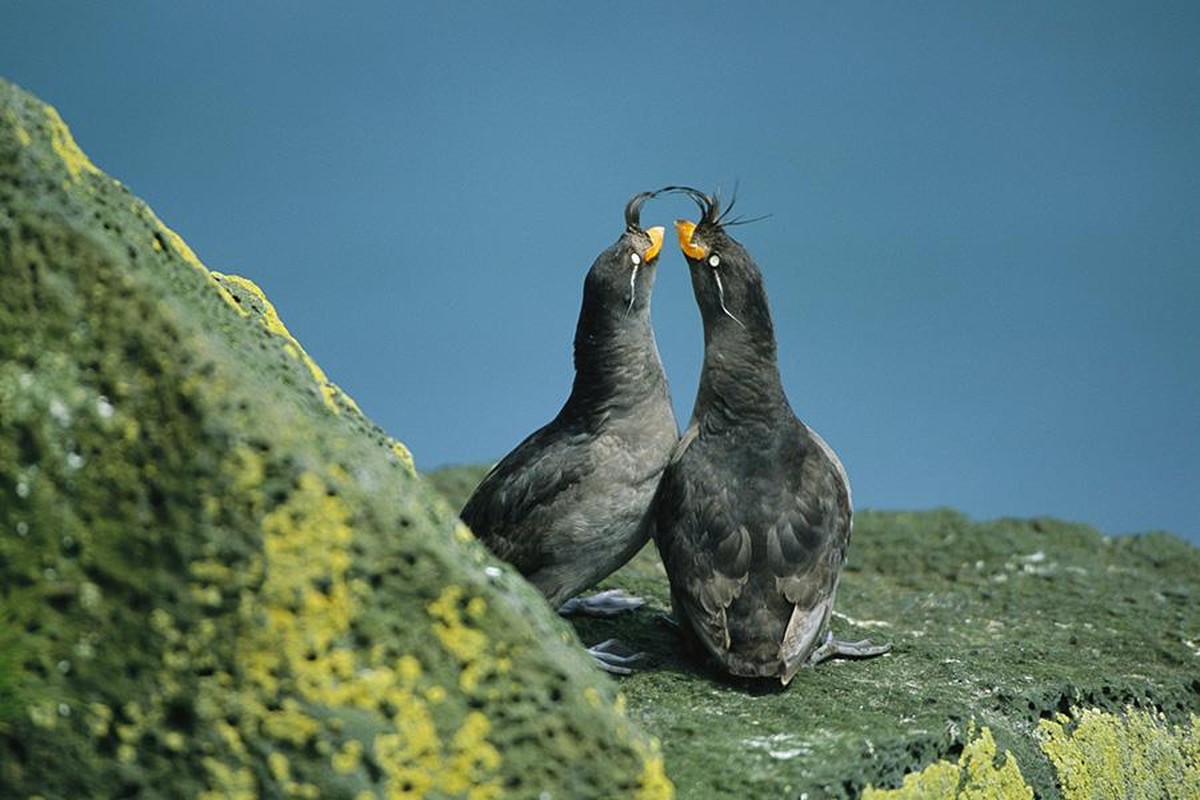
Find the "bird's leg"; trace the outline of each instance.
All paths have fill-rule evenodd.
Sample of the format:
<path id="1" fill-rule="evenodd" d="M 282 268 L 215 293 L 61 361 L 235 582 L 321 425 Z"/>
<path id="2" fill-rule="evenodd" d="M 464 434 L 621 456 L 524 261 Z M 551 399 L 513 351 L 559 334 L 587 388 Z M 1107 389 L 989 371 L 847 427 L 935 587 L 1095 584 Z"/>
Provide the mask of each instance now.
<path id="1" fill-rule="evenodd" d="M 585 597 L 577 597 L 569 599 L 559 607 L 558 613 L 563 616 L 568 616 L 576 614 L 597 617 L 610 617 L 636 609 L 645 604 L 645 599 L 630 594 L 620 589 L 610 589 Z"/>
<path id="2" fill-rule="evenodd" d="M 601 670 L 620 675 L 630 675 L 634 670 L 634 664 L 646 657 L 645 653 L 634 651 L 616 639 L 609 639 L 587 649 Z"/>
<path id="3" fill-rule="evenodd" d="M 831 632 L 826 634 L 826 639 L 824 643 L 813 651 L 806 664 L 811 667 L 823 661 L 835 658 L 867 658 L 881 655 L 891 650 L 891 644 L 876 645 L 868 639 L 851 642 L 835 639 Z"/>

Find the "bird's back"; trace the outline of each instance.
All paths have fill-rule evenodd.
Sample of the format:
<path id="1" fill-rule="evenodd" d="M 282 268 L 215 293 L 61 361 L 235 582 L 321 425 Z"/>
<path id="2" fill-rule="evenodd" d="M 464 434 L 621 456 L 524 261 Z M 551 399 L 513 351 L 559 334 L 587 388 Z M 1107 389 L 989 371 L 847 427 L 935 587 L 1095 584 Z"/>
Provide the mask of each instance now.
<path id="1" fill-rule="evenodd" d="M 707 429 L 702 421 L 688 432 L 663 476 L 656 505 L 656 540 L 670 576 L 676 612 L 725 668 L 736 675 L 789 677 L 825 633 L 850 530 L 850 494 L 844 472 L 831 450 L 791 413 L 770 423 L 739 425 L 719 430 Z"/>

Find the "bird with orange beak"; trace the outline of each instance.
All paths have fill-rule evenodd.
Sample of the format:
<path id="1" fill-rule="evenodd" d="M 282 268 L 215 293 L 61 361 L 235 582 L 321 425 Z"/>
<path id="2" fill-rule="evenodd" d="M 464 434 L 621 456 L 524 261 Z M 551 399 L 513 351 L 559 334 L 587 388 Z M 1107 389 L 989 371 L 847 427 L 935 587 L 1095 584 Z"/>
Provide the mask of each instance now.
<path id="1" fill-rule="evenodd" d="M 725 231 L 729 222 L 717 198 L 687 187 L 669 187 L 692 198 L 700 208 L 700 222 L 681 220 L 675 224 L 679 245 L 687 261 L 704 328 L 704 361 L 692 419 L 664 471 L 654 503 L 655 540 L 670 582 L 674 613 L 683 632 L 730 675 L 790 682 L 799 668 L 836 655 L 866 657 L 888 651 L 867 641 L 843 642 L 831 638 L 830 620 L 851 531 L 851 490 L 845 471 L 832 449 L 793 413 L 781 383 L 773 325 L 761 273 L 748 252 Z"/>
<path id="2" fill-rule="evenodd" d="M 615 590 L 583 599 L 575 597 L 626 563 L 650 537 L 649 508 L 664 466 L 679 437 L 669 390 L 651 325 L 650 309 L 656 262 L 663 243 L 663 227 L 641 228 L 640 208 L 654 193 L 634 195 L 625 208 L 625 229 L 617 241 L 598 256 L 586 276 L 574 343 L 575 376 L 571 393 L 556 417 L 523 441 L 487 474 L 461 511 L 461 518 L 496 555 L 514 565 L 559 611 L 605 615 L 641 605 L 642 601 Z M 628 672 L 624 654 L 601 647 L 592 651 L 602 667 L 617 672 Z"/>

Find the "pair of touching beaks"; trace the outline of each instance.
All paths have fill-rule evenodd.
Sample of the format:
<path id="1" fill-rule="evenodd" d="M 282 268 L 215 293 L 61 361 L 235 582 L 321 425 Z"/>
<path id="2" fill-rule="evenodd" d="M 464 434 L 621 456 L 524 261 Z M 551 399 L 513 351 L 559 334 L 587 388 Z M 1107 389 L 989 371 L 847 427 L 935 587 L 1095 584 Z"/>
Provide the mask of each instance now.
<path id="1" fill-rule="evenodd" d="M 625 217 L 628 231 L 643 231 L 651 240 L 651 245 L 642 258 L 648 262 L 654 260 L 658 255 L 663 245 L 665 230 L 664 226 L 656 226 L 643 230 L 640 225 L 640 211 L 646 201 L 660 194 L 668 192 L 680 192 L 688 194 L 698 201 L 702 200 L 715 206 L 716 200 L 697 191 L 680 187 L 669 187 L 653 192 L 642 192 L 632 197 L 625 209 Z M 697 225 L 689 220 L 677 219 L 674 224 L 680 247 L 687 258 L 694 260 L 702 260 L 708 256 L 708 248 L 701 244 L 692 241 Z M 708 211 L 706 206 L 702 204 L 702 210 Z"/>
<path id="2" fill-rule="evenodd" d="M 643 192 L 636 195 L 628 202 L 625 211 L 627 231 L 635 232 L 644 230 L 640 227 L 640 210 L 646 201 L 660 194 L 669 193 L 686 194 L 698 205 L 703 221 L 711 225 L 719 226 L 733 206 L 733 200 L 721 215 L 720 200 L 714 195 L 707 195 L 693 188 L 680 186 L 671 186 L 652 192 Z M 710 266 L 716 268 L 720 262 L 717 255 L 709 256 L 711 251 L 708 246 L 693 239 L 698 224 L 687 220 L 676 220 L 674 224 L 680 247 L 689 262 L 707 261 Z M 647 263 L 656 258 L 662 246 L 665 228 L 658 226 L 644 231 L 652 241 L 643 258 Z M 717 290 L 719 306 L 722 312 L 743 329 L 747 326 L 727 308 L 725 298 L 725 290 L 720 275 L 714 271 L 713 276 Z M 629 310 L 633 308 L 634 296 L 633 284 L 636 279 L 638 262 L 636 262 L 631 277 L 631 288 Z"/>

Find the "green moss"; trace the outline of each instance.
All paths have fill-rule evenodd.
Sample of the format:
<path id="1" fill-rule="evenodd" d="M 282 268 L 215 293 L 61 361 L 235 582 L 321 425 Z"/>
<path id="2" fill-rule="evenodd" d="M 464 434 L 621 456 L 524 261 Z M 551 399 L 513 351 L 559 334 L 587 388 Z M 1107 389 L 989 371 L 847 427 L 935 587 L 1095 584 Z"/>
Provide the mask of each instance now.
<path id="1" fill-rule="evenodd" d="M 642 787 L 670 796 L 653 743 L 619 712 L 611 686 L 536 592 L 491 560 L 436 493 L 415 476 L 408 451 L 365 417 L 304 352 L 257 287 L 245 279 L 215 274 L 144 205 L 88 161 L 54 111 L 0 81 L 0 478 L 0 593 L 13 646 L 0 649 L 0 796 L 107 797 L 147 794 L 186 797 L 496 797 L 503 791 L 566 796 L 630 796 Z"/>
<path id="2" fill-rule="evenodd" d="M 574 621 L 581 639 L 591 643 L 615 636 L 652 656 L 648 669 L 620 682 L 630 715 L 662 742 L 666 768 L 682 796 L 719 798 L 858 797 L 869 784 L 881 792 L 913 784 L 936 795 L 939 779 L 965 790 L 975 765 L 981 776 L 999 780 L 1019 768 L 1022 782 L 1046 799 L 1060 796 L 1060 769 L 1044 749 L 1040 724 L 1077 705 L 1124 717 L 1126 706 L 1160 711 L 1171 725 L 1185 725 L 1200 709 L 1200 685 L 1195 680 L 1200 608 L 1200 550 L 1164 534 L 1108 539 L 1089 527 L 1049 519 L 976 521 L 946 509 L 926 512 L 858 512 L 834 623 L 838 636 L 890 641 L 895 650 L 883 658 L 860 662 L 833 662 L 800 673 L 786 692 L 727 681 L 690 657 L 659 617 L 671 607 L 665 574 L 651 545 L 603 585 L 624 587 L 649 598 L 648 606 L 623 619 Z M 426 477 L 458 507 L 486 467 L 444 469 Z M 972 719 L 987 729 L 987 738 L 968 736 Z M 989 748 L 1004 757 L 983 758 Z"/>

